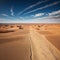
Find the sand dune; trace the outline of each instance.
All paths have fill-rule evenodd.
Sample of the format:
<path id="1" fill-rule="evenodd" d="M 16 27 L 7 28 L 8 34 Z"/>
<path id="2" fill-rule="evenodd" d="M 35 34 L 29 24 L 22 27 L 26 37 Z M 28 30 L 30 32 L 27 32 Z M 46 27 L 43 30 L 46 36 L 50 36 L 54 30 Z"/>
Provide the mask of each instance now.
<path id="1" fill-rule="evenodd" d="M 60 44 L 60 24 L 31 24 L 27 25 L 27 24 L 22 25 L 21 23 L 21 25 L 17 24 L 11 24 L 13 25 L 10 24 L 8 25 L 0 25 L 0 60 L 60 60 L 60 46 L 59 48 Z"/>

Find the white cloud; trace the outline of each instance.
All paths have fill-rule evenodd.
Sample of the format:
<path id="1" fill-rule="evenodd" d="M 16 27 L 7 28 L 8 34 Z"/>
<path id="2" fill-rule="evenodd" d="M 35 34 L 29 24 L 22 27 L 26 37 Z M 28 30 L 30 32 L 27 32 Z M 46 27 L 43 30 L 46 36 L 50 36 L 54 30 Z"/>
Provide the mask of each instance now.
<path id="1" fill-rule="evenodd" d="M 60 23 L 60 18 L 57 18 L 57 19 L 53 16 L 46 16 L 48 17 L 39 18 L 35 18 L 36 22 L 41 23 Z"/>
<path id="2" fill-rule="evenodd" d="M 48 1 L 50 0 L 47 0 L 43 1 L 38 1 L 38 2 L 34 4 L 29 6 L 22 11 L 17 14 L 19 15 L 28 10 L 29 9 L 30 9 L 38 5 L 47 1 Z"/>
<path id="3" fill-rule="evenodd" d="M 38 13 L 36 14 L 30 16 L 32 17 L 40 17 L 44 15 L 44 13 Z"/>
<path id="4" fill-rule="evenodd" d="M 14 16 L 14 12 L 12 7 L 10 11 L 12 16 Z"/>
<path id="5" fill-rule="evenodd" d="M 56 16 L 45 16 L 47 17 L 39 18 L 30 19 L 26 19 L 22 20 L 22 18 L 20 19 L 15 19 L 13 20 L 14 19 L 9 20 L 11 19 L 0 19 L 0 23 L 60 23 L 60 18 L 59 18 Z M 57 17 L 57 18 L 56 19 L 56 17 Z"/>
<path id="6" fill-rule="evenodd" d="M 24 14 L 32 13 L 33 12 L 44 9 L 55 5 L 59 3 L 60 3 L 60 1 L 56 2 L 55 2 L 51 4 L 47 5 L 44 6 L 33 10 L 25 13 Z"/>
<path id="7" fill-rule="evenodd" d="M 54 11 L 50 13 L 49 14 L 49 15 L 53 15 L 60 14 L 60 10 L 56 11 Z"/>
<path id="8" fill-rule="evenodd" d="M 0 14 L 3 16 L 8 17 L 8 15 L 6 14 Z"/>
<path id="9" fill-rule="evenodd" d="M 43 16 L 45 14 L 43 13 L 37 13 L 39 14 L 35 14 L 35 17 Z"/>
<path id="10" fill-rule="evenodd" d="M 3 13 L 2 15 L 1 13 L 1 15 L 10 19 L 14 19 L 15 18 Z"/>
<path id="11" fill-rule="evenodd" d="M 54 14 L 52 14 L 53 12 L 50 13 L 50 15 L 45 17 L 39 18 L 29 19 L 31 18 L 27 19 L 26 17 L 26 19 L 22 17 L 20 17 L 16 19 L 12 20 L 14 19 L 8 20 L 10 19 L 0 19 L 0 23 L 60 23 L 60 15 L 53 16 L 56 14 L 60 14 L 59 13 L 60 10 L 57 11 L 54 11 Z M 33 17 L 37 17 L 42 16 L 46 13 L 39 13 L 37 14 L 31 16 Z M 4 16 L 9 16 L 6 14 L 1 14 Z"/>

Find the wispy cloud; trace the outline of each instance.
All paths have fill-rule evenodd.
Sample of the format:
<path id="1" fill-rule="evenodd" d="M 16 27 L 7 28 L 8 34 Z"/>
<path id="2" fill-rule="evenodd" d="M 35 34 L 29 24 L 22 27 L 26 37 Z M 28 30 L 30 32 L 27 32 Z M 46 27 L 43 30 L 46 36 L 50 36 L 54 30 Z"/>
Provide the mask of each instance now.
<path id="1" fill-rule="evenodd" d="M 20 20 L 26 20 L 22 17 L 19 17 Z"/>
<path id="2" fill-rule="evenodd" d="M 9 17 L 7 14 L 1 14 L 2 16 Z"/>
<path id="3" fill-rule="evenodd" d="M 56 2 L 55 2 L 51 4 L 47 5 L 44 6 L 33 10 L 25 13 L 26 14 L 27 14 L 40 10 L 53 6 L 59 3 L 60 3 L 60 1 Z"/>
<path id="4" fill-rule="evenodd" d="M 29 6 L 22 11 L 17 14 L 19 15 L 28 10 L 42 3 L 49 1 L 50 0 L 46 0 L 44 1 L 38 1 L 38 2 L 34 4 Z"/>
<path id="5" fill-rule="evenodd" d="M 60 23 L 60 18 L 52 16 L 45 16 L 47 17 L 39 18 L 35 18 L 34 21 L 35 19 L 37 23 Z"/>
<path id="6" fill-rule="evenodd" d="M 42 18 L 47 19 L 60 19 L 60 10 L 56 11 L 54 11 L 50 13 L 48 13 L 48 15 L 41 18 L 44 19 Z M 43 12 L 42 14 L 44 14 Z M 40 19 L 39 17 L 38 19 Z"/>
<path id="7" fill-rule="evenodd" d="M 35 19 L 29 19 L 29 20 L 24 19 L 24 20 L 16 19 L 16 20 L 15 19 L 13 20 L 13 19 L 10 20 L 10 19 L 0 19 L 0 21 L 1 23 L 60 23 L 60 18 L 57 19 L 54 16 L 47 16 L 47 17 L 43 17 L 43 18 L 35 18 Z M 15 21 L 14 20 L 15 20 Z"/>
<path id="8" fill-rule="evenodd" d="M 50 13 L 48 13 L 50 18 L 57 19 L 59 19 L 60 21 L 60 10 L 56 11 L 54 11 Z"/>
<path id="9" fill-rule="evenodd" d="M 2 15 L 1 13 L 1 15 L 10 19 L 14 19 L 15 18 L 3 13 Z"/>
<path id="10" fill-rule="evenodd" d="M 54 11 L 50 13 L 49 14 L 49 15 L 53 15 L 60 14 L 60 10 L 56 11 Z"/>
<path id="11" fill-rule="evenodd" d="M 11 16 L 14 16 L 14 12 L 12 7 L 10 10 L 11 14 Z M 10 16 L 4 13 L 0 15 L 7 17 L 11 17 Z"/>
<path id="12" fill-rule="evenodd" d="M 14 16 L 14 12 L 12 7 L 10 11 L 11 12 L 11 16 Z"/>
<path id="13" fill-rule="evenodd" d="M 30 15 L 33 17 L 39 17 L 44 15 L 44 13 L 38 13 L 34 15 Z"/>

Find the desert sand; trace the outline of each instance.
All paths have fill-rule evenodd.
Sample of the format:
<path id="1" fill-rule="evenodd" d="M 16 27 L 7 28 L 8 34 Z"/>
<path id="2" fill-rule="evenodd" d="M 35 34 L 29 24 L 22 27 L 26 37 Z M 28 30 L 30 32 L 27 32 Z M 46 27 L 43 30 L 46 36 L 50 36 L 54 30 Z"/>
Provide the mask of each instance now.
<path id="1" fill-rule="evenodd" d="M 59 48 L 60 44 L 60 24 L 20 24 L 22 25 L 18 24 L 11 24 L 13 25 L 9 24 L 6 25 L 2 24 L 4 25 L 0 25 L 0 60 L 60 60 L 60 46 Z"/>

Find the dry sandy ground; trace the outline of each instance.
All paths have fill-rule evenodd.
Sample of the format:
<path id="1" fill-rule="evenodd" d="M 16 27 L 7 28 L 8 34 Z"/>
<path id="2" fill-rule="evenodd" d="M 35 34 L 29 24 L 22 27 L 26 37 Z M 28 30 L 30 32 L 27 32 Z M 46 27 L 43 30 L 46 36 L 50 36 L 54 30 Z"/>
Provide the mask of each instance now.
<path id="1" fill-rule="evenodd" d="M 55 47 L 56 43 L 55 45 L 51 43 L 50 43 L 49 39 L 48 41 L 44 34 L 40 34 L 38 31 L 33 28 L 31 28 L 30 33 L 31 37 L 32 41 L 31 39 L 32 47 L 32 59 L 35 60 L 60 60 L 60 50 Z M 53 42 L 55 42 L 54 39 Z M 57 41 L 57 43 L 58 43 L 58 42 Z"/>
<path id="2" fill-rule="evenodd" d="M 12 28 L 10 24 L 8 27 L 7 27 L 3 25 L 3 27 L 0 27 L 0 31 L 2 31 L 2 33 L 0 33 L 0 60 L 60 60 L 60 46 L 59 48 L 60 44 L 60 36 L 59 31 L 60 33 L 60 27 L 59 29 L 60 25 L 59 24 L 55 25 L 47 25 L 48 24 L 44 25 L 46 24 L 43 24 L 39 25 L 22 25 L 22 28 L 19 24 L 17 28 L 17 25 L 13 25 L 13 26 Z M 52 26 L 52 28 L 50 27 Z"/>
<path id="3" fill-rule="evenodd" d="M 60 51 L 60 25 L 58 24 L 54 24 L 56 25 L 52 24 L 48 25 L 50 24 L 46 25 L 43 25 L 41 28 L 37 27 L 38 29 L 35 28 L 35 31 L 36 29 L 39 34 L 40 32 L 40 34 L 45 36 L 47 40 L 51 42 L 55 47 L 56 45 L 56 49 L 57 47 Z"/>
<path id="4" fill-rule="evenodd" d="M 26 28 L 25 30 L 26 27 L 23 28 L 25 29 L 20 30 L 22 29 L 20 29 L 14 32 L 2 33 L 0 33 L 0 60 L 30 60 L 30 54 L 31 56 L 30 51 L 30 43 L 29 39 L 30 39 L 28 34 L 28 30 Z"/>

